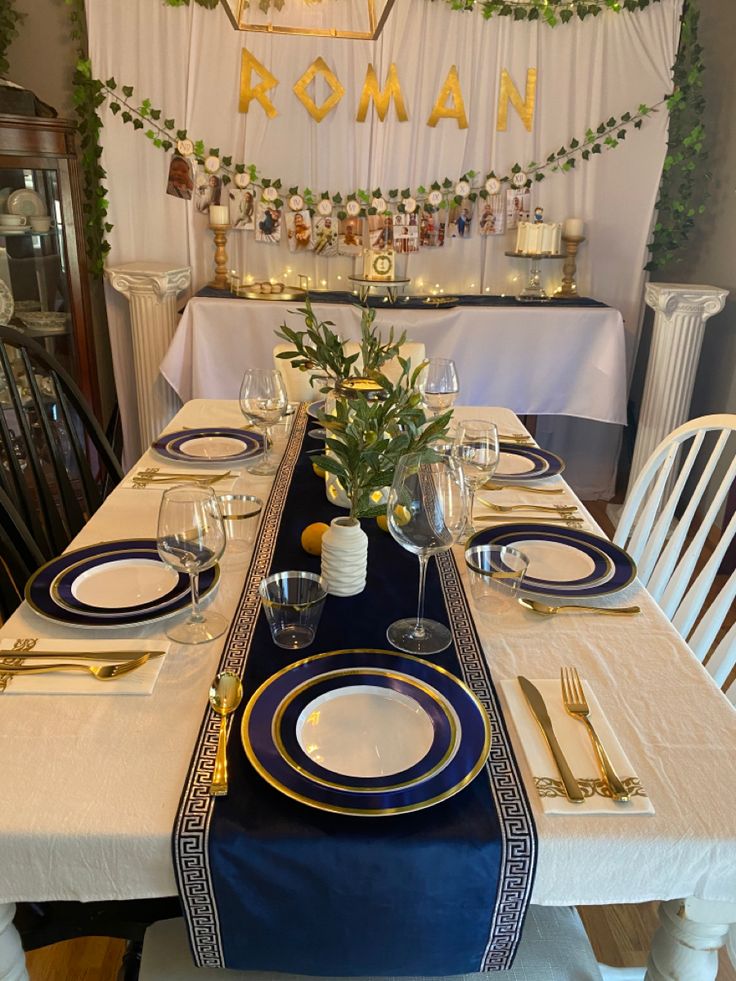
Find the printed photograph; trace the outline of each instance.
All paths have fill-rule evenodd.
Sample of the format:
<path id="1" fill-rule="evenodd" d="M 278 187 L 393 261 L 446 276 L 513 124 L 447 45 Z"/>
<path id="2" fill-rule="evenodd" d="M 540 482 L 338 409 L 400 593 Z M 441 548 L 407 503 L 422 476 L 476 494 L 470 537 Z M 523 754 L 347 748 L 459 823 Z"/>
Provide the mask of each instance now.
<path id="1" fill-rule="evenodd" d="M 312 220 L 308 209 L 297 212 L 287 211 L 285 218 L 289 249 L 291 253 L 312 251 Z"/>
<path id="2" fill-rule="evenodd" d="M 368 225 L 368 231 L 370 247 L 374 250 L 379 250 L 388 248 L 393 246 L 393 215 L 369 215 L 367 219 Z"/>
<path id="3" fill-rule="evenodd" d="M 438 211 L 421 210 L 419 221 L 419 240 L 421 248 L 431 248 L 442 247 L 444 244 L 447 219 L 447 209 L 441 209 Z"/>
<path id="4" fill-rule="evenodd" d="M 338 220 L 331 216 L 324 216 L 316 215 L 312 220 L 312 245 L 314 253 L 324 256 L 333 256 L 337 254 L 338 248 Z"/>
<path id="5" fill-rule="evenodd" d="M 188 158 L 175 154 L 170 162 L 166 193 L 175 197 L 191 201 L 194 190 L 194 176 L 192 164 Z"/>
<path id="6" fill-rule="evenodd" d="M 395 252 L 402 254 L 416 253 L 419 249 L 419 233 L 418 214 L 415 212 L 410 214 L 396 214 L 394 217 L 393 229 L 394 247 Z"/>
<path id="7" fill-rule="evenodd" d="M 198 169 L 196 174 L 194 198 L 196 210 L 202 213 L 208 212 L 210 205 L 220 205 L 222 187 L 220 178 L 214 174 L 208 174 L 202 169 Z"/>
<path id="8" fill-rule="evenodd" d="M 483 236 L 504 234 L 506 226 L 506 212 L 504 195 L 500 193 L 479 201 L 479 219 L 478 223 L 479 233 Z"/>
<path id="9" fill-rule="evenodd" d="M 531 207 L 531 195 L 529 190 L 520 190 L 509 188 L 506 192 L 506 229 L 517 229 L 519 221 L 528 221 Z"/>
<path id="10" fill-rule="evenodd" d="M 353 256 L 361 254 L 363 248 L 364 226 L 364 219 L 357 217 L 349 217 L 339 221 L 338 234 L 338 254 L 345 256 Z"/>
<path id="11" fill-rule="evenodd" d="M 471 236 L 474 207 L 474 202 L 468 198 L 464 198 L 460 205 L 453 205 L 450 210 L 449 217 L 449 233 L 451 238 L 468 238 Z"/>
<path id="12" fill-rule="evenodd" d="M 272 203 L 263 200 L 258 202 L 256 213 L 256 219 L 255 238 L 258 242 L 275 244 L 281 241 L 281 221 L 282 215 L 280 209 L 276 208 Z"/>
<path id="13" fill-rule="evenodd" d="M 228 191 L 228 200 L 230 216 L 230 222 L 233 230 L 255 230 L 255 193 L 253 187 L 243 188 L 231 187 Z"/>

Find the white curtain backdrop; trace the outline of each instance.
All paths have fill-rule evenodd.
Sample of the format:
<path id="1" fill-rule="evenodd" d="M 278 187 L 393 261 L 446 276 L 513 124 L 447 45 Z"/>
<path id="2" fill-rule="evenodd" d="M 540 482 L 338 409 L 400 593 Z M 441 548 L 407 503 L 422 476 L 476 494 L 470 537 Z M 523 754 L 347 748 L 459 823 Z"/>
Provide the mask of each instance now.
<path id="1" fill-rule="evenodd" d="M 234 32 L 222 8 L 210 12 L 194 4 L 171 9 L 158 0 L 88 0 L 87 9 L 92 65 L 97 77 L 134 85 L 137 104 L 147 97 L 194 137 L 237 161 L 254 162 L 264 176 L 281 177 L 284 189 L 296 184 L 316 192 L 416 186 L 447 177 L 456 180 L 467 170 L 506 174 L 514 162 L 538 161 L 604 120 L 661 100 L 670 89 L 682 0 L 664 0 L 639 13 L 604 14 L 557 27 L 457 12 L 438 0 L 398 0 L 377 43 Z M 578 281 L 581 291 L 621 310 L 627 325 L 629 370 L 635 353 L 641 310 L 646 246 L 666 145 L 668 114 L 662 109 L 614 150 L 605 152 L 567 174 L 552 174 L 533 188 L 532 206 L 543 205 L 546 220 L 585 219 L 587 239 L 579 252 Z M 212 277 L 213 247 L 206 216 L 196 212 L 193 204 L 164 194 L 170 157 L 103 108 L 103 162 L 109 177 L 111 264 L 143 259 L 192 265 L 195 292 Z M 447 292 L 517 293 L 527 270 L 525 261 L 504 257 L 514 234 L 447 240 L 443 249 L 424 249 L 407 259 L 407 272 L 417 293 L 437 283 Z M 612 489 L 621 428 L 547 416 L 538 423 L 539 440 L 568 458 L 570 479 L 583 496 L 605 496 Z M 290 254 L 284 238 L 279 246 L 255 243 L 252 232 L 232 232 L 228 244 L 230 268 L 294 283 L 301 272 L 332 288 L 345 288 L 354 260 Z M 129 452 L 136 453 L 135 394 L 126 300 L 110 293 L 108 303 L 117 382 Z M 291 91 L 294 83 L 318 55 L 334 70 L 347 91 L 336 109 L 318 125 Z M 373 63 L 382 86 L 391 61 L 397 64 L 410 121 L 398 123 L 392 106 L 384 123 L 370 110 L 365 124 L 354 120 L 368 62 Z M 245 45 L 280 81 L 270 95 L 280 115 L 270 121 L 255 100 L 248 114 L 238 113 L 241 53 Z M 529 67 L 538 70 L 537 101 L 531 134 L 511 107 L 506 132 L 495 131 L 501 69 L 506 68 L 523 96 Z M 457 66 L 470 124 L 464 131 L 448 118 L 432 129 L 425 124 L 451 66 Z M 560 262 L 544 264 L 550 286 L 559 284 Z M 482 357 L 503 358 L 490 336 Z M 327 92 L 321 82 L 312 90 L 319 104 Z"/>

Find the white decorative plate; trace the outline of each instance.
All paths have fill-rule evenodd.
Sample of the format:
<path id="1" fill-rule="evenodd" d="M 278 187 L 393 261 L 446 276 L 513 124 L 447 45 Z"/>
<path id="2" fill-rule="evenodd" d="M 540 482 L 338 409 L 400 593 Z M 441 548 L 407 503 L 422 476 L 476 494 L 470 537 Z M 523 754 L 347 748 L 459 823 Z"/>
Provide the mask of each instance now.
<path id="1" fill-rule="evenodd" d="M 10 214 L 32 216 L 46 216 L 46 206 L 41 196 L 34 191 L 26 188 L 22 188 L 12 192 L 7 199 L 6 211 Z"/>

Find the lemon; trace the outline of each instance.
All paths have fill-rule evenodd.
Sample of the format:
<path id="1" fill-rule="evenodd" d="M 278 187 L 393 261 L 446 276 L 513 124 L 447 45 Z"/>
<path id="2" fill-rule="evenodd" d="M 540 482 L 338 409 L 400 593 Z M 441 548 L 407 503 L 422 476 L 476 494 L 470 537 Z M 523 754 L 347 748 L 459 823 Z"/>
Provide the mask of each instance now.
<path id="1" fill-rule="evenodd" d="M 408 508 L 402 505 L 396 505 L 393 512 L 394 522 L 400 527 L 406 525 L 411 519 L 411 514 Z"/>
<path id="2" fill-rule="evenodd" d="M 316 522 L 307 526 L 303 531 L 301 535 L 301 543 L 302 547 L 307 553 L 317 556 L 321 555 L 322 547 L 322 538 L 329 526 L 322 522 Z"/>
<path id="3" fill-rule="evenodd" d="M 384 514 L 376 516 L 376 522 L 379 528 L 384 532 L 388 532 L 387 516 Z"/>
<path id="4" fill-rule="evenodd" d="M 325 478 L 325 470 L 320 467 L 315 463 L 313 462 L 312 467 L 314 474 L 321 478 Z"/>

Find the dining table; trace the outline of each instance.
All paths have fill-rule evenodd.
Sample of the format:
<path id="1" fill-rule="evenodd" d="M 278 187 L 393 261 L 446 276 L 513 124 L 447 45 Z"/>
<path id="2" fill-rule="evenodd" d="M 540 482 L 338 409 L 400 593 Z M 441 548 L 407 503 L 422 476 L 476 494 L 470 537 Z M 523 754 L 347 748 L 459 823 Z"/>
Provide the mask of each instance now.
<path id="1" fill-rule="evenodd" d="M 640 582 L 636 578 L 618 591 L 592 600 L 600 608 L 639 606 L 637 616 L 609 616 L 575 610 L 544 616 L 518 605 L 501 619 L 477 611 L 474 622 L 501 703 L 530 804 L 538 842 L 531 903 L 546 906 L 603 905 L 662 900 L 661 922 L 650 956 L 648 978 L 716 978 L 717 948 L 726 944 L 730 924 L 736 923 L 736 712 Z M 213 677 L 221 666 L 225 636 L 199 646 L 169 645 L 151 693 L 135 697 L 115 693 L 115 681 L 90 694 L 35 693 L 29 678 L 15 694 L 12 681 L 0 695 L 0 736 L 3 802 L 0 815 L 0 981 L 22 981 L 28 977 L 19 936 L 12 923 L 16 902 L 126 900 L 176 896 L 177 880 L 172 853 L 172 831 Z M 574 665 L 589 686 L 632 765 L 652 807 L 638 813 L 598 813 L 584 803 L 571 814 L 545 810 L 526 752 L 530 729 L 512 709 L 509 686 L 520 676 L 558 681 L 562 665 Z M 135 486 L 134 473 L 167 465 L 150 447 L 69 546 L 76 549 L 125 537 L 155 539 L 163 485 Z M 159 649 L 165 644 L 165 621 L 93 630 L 51 622 L 23 602 L 0 630 L 0 641 L 35 638 L 37 643 L 142 640 Z M 587 531 L 603 533 L 559 473 L 533 485 L 560 493 L 544 499 L 529 484 L 517 483 L 478 493 L 494 505 L 555 503 L 575 507 Z M 194 427 L 243 427 L 237 400 L 194 399 L 185 403 L 165 431 L 172 432 Z M 207 603 L 228 618 L 234 617 L 251 561 L 251 547 L 221 558 L 219 581 Z M 516 414 L 506 407 L 456 408 L 456 416 L 493 420 L 504 433 L 526 433 Z M 233 468 L 238 490 L 267 500 L 273 478 L 249 475 L 244 466 Z M 285 667 L 293 655 L 273 647 L 273 672 Z M 275 451 L 284 452 L 287 422 L 275 435 Z M 468 585 L 462 546 L 457 545 L 457 566 Z M 299 818 L 308 827 L 314 811 L 304 806 Z M 236 733 L 232 733 L 229 752 L 240 752 Z"/>

